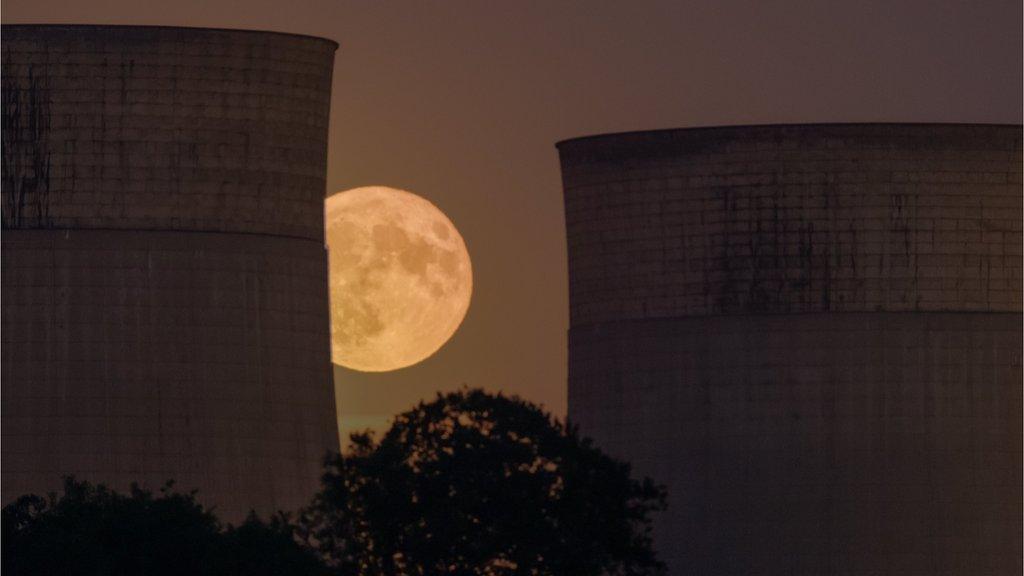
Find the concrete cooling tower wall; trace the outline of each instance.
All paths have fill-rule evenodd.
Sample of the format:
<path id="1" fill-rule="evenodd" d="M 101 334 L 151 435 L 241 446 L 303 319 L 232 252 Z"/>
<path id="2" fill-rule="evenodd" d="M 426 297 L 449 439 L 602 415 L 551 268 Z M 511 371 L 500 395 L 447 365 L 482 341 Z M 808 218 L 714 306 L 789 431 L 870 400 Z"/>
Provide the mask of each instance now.
<path id="1" fill-rule="evenodd" d="M 216 506 L 221 519 L 239 520 L 251 507 L 262 513 L 304 505 L 317 487 L 324 453 L 338 448 L 329 348 L 326 257 L 323 234 L 323 206 L 331 74 L 336 43 L 322 39 L 277 33 L 158 27 L 74 26 L 3 26 L 2 490 L 4 503 L 21 494 L 59 488 L 62 473 L 124 489 L 134 480 L 154 488 L 173 478 L 180 489 L 198 489 L 200 502 Z"/>
<path id="2" fill-rule="evenodd" d="M 569 414 L 585 434 L 668 487 L 670 509 L 656 520 L 656 546 L 674 574 L 740 575 L 1011 574 L 1021 572 L 1022 151 L 1020 126 L 851 124 L 735 127 L 642 132 L 574 139 L 560 143 L 570 269 Z"/>

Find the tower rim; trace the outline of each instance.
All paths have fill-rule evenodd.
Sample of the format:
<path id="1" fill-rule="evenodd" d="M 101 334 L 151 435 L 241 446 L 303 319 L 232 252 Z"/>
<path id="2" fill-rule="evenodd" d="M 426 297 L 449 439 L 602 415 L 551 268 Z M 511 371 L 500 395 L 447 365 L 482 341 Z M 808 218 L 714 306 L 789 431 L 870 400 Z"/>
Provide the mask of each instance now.
<path id="1" fill-rule="evenodd" d="M 209 33 L 233 33 L 283 36 L 317 41 L 329 44 L 336 50 L 341 46 L 338 42 L 329 38 L 307 34 L 271 30 L 215 27 L 123 24 L 55 23 L 3 23 L 0 28 L 5 31 L 17 29 L 34 30 L 46 29 L 55 31 L 62 30 L 131 31 L 171 31 Z"/>
<path id="2" fill-rule="evenodd" d="M 963 128 L 985 128 L 1024 129 L 1023 123 L 930 122 L 852 122 L 766 123 L 747 123 L 712 125 L 683 126 L 670 128 L 643 129 L 589 134 L 557 140 L 554 145 L 556 149 L 562 150 L 565 146 L 578 143 L 604 140 L 611 141 L 640 136 L 666 136 L 674 134 L 723 133 L 764 129 L 867 128 L 901 128 L 908 127 Z"/>

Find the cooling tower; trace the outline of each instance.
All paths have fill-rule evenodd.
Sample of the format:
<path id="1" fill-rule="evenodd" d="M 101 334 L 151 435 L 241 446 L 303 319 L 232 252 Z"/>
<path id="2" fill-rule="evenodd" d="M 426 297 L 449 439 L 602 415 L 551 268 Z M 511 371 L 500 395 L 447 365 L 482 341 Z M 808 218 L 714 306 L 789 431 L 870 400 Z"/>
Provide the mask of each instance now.
<path id="1" fill-rule="evenodd" d="M 134 480 L 155 489 L 171 478 L 179 489 L 199 489 L 198 497 L 226 520 L 239 520 L 251 507 L 262 513 L 304 505 L 317 487 L 324 453 L 338 448 L 329 348 L 326 255 L 323 234 L 323 206 L 330 89 L 335 42 L 281 33 L 159 27 L 75 26 L 3 26 L 2 490 L 4 503 L 21 494 L 59 488 L 62 473 L 124 489 Z"/>
<path id="2" fill-rule="evenodd" d="M 673 574 L 730 575 L 1020 574 L 1021 570 L 1022 453 L 1021 126 L 989 125 L 840 124 L 733 127 L 638 132 L 574 139 L 560 143 L 570 272 L 569 415 L 600 446 L 634 463 L 635 470 L 667 485 L 670 509 L 655 520 L 656 547 Z"/>

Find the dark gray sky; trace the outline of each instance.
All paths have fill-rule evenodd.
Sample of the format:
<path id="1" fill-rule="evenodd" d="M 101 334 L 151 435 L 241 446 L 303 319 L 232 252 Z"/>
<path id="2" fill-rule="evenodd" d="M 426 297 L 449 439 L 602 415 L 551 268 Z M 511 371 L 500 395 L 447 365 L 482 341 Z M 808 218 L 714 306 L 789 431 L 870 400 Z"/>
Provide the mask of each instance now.
<path id="1" fill-rule="evenodd" d="M 427 362 L 393 373 L 365 374 L 336 369 L 339 410 L 343 430 L 375 424 L 438 390 L 467 385 L 504 390 L 542 403 L 559 415 L 565 412 L 567 301 L 566 254 L 559 171 L 554 141 L 601 132 L 722 124 L 869 121 L 1021 123 L 1022 119 L 1022 4 L 1020 0 L 854 0 L 843 2 L 802 0 L 516 1 L 274 1 L 6 0 L 1 17 L 5 23 L 149 24 L 259 29 L 317 35 L 337 40 L 327 193 L 373 184 L 404 188 L 428 198 L 448 214 L 464 236 L 473 259 L 476 286 L 469 314 L 453 340 Z"/>

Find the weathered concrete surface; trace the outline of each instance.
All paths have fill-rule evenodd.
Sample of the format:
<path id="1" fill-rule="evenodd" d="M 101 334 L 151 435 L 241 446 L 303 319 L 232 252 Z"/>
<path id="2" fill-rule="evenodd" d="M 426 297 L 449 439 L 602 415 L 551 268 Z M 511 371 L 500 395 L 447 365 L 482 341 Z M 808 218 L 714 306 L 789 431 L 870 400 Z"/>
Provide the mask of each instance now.
<path id="1" fill-rule="evenodd" d="M 251 507 L 262 513 L 305 505 L 318 483 L 322 455 L 338 447 L 329 354 L 326 255 L 323 242 L 323 203 L 333 41 L 275 33 L 154 27 L 62 26 L 3 26 L 5 108 L 2 273 L 2 355 L 3 499 L 56 488 L 63 473 L 125 489 L 132 480 L 155 488 L 172 477 L 182 489 L 198 488 L 201 501 L 217 507 L 222 518 L 239 521 Z"/>
<path id="2" fill-rule="evenodd" d="M 707 129 L 649 132 L 572 140 L 561 144 L 570 262 L 571 319 L 574 325 L 629 318 L 649 318 L 722 313 L 841 311 L 1021 311 L 1021 139 L 1019 127 L 936 125 L 822 125 Z"/>
<path id="3" fill-rule="evenodd" d="M 669 487 L 671 509 L 657 520 L 657 545 L 675 574 L 1001 574 L 1021 571 L 1021 127 L 1013 126 L 891 125 L 807 125 L 660 131 L 584 138 L 560 143 L 566 199 L 571 301 L 569 413 L 584 433 Z"/>
<path id="4" fill-rule="evenodd" d="M 335 42 L 296 35 L 242 31 L 157 27 L 4 25 L 3 30 L 4 87 L 21 103 L 4 114 L 21 113 L 21 136 L 5 156 L 20 177 L 33 176 L 33 160 L 44 154 L 51 164 L 41 185 L 48 209 L 40 221 L 34 196 L 28 199 L 29 209 L 20 222 L 9 223 L 7 205 L 4 212 L 7 227 L 37 227 L 196 230 L 287 235 L 321 240 L 329 103 Z M 40 128 L 32 128 L 32 115 L 39 114 Z M 19 137 L 9 131 L 4 143 Z"/>

